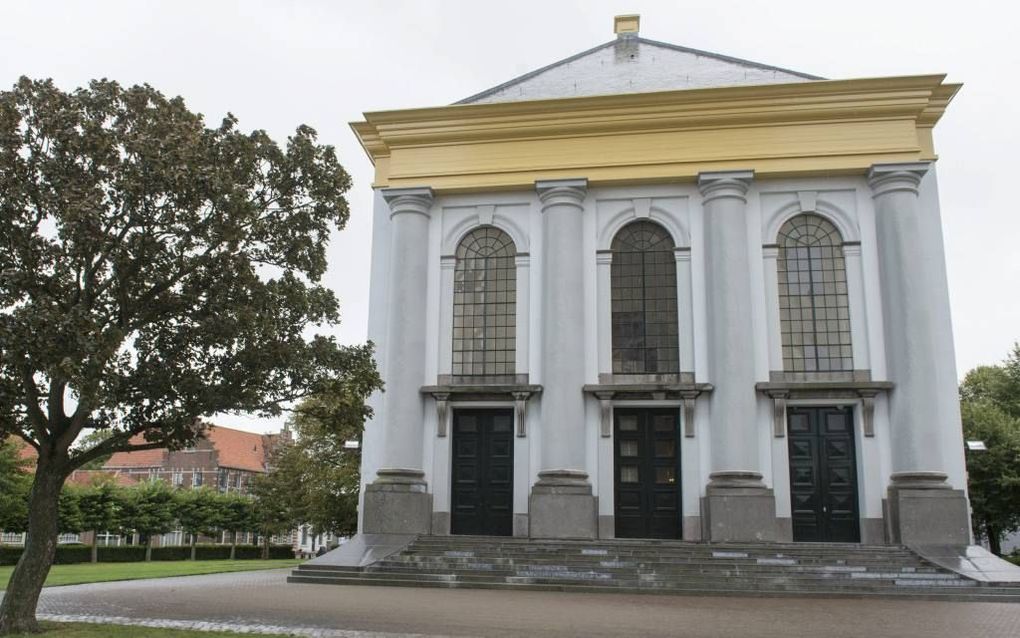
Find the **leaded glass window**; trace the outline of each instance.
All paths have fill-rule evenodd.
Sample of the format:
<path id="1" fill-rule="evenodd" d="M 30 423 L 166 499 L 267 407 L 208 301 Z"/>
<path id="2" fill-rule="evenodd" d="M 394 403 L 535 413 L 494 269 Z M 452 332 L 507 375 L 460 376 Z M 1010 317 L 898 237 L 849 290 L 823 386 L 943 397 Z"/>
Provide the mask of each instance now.
<path id="1" fill-rule="evenodd" d="M 673 238 L 660 226 L 650 221 L 639 221 L 627 225 L 619 231 L 612 243 L 611 284 L 613 372 L 619 374 L 679 373 L 677 290 L 676 283 L 676 265 Z"/>
<path id="2" fill-rule="evenodd" d="M 784 370 L 790 372 L 815 372 L 848 371 L 853 370 L 848 294 L 841 235 L 832 223 L 818 215 L 804 214 L 790 219 L 780 229 L 778 240 L 779 248 L 778 269 L 780 317 Z"/>
<path id="3" fill-rule="evenodd" d="M 487 376 L 510 375 L 515 373 L 516 268 L 515 263 L 516 249 L 510 237 L 498 228 L 486 226 L 477 229 L 466 235 L 457 248 L 453 300 L 453 376 Z"/>

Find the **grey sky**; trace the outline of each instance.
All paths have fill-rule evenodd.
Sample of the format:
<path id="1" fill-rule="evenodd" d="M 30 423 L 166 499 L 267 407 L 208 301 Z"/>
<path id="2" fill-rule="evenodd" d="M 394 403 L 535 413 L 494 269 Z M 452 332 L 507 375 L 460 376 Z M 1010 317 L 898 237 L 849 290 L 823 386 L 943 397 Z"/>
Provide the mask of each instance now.
<path id="1" fill-rule="evenodd" d="M 229 110 L 239 117 L 243 128 L 264 128 L 281 141 L 300 122 L 316 127 L 323 142 L 333 144 L 353 179 L 351 223 L 331 244 L 328 283 L 340 295 L 345 322 L 336 331 L 344 342 L 362 341 L 366 335 L 372 168 L 347 125 L 364 111 L 447 104 L 612 38 L 612 16 L 622 13 L 641 13 L 643 36 L 832 78 L 941 73 L 966 84 L 936 129 L 942 209 L 959 372 L 1001 360 L 1020 335 L 1020 215 L 1017 210 L 1015 153 L 1020 143 L 1019 87 L 1012 76 L 1020 65 L 1020 29 L 1008 3 L 977 0 L 908 2 L 861 0 L 852 3 L 782 0 L 776 2 L 592 0 L 439 1 L 299 2 L 267 1 L 61 2 L 37 0 L 0 3 L 0 86 L 10 87 L 20 75 L 51 78 L 68 90 L 104 76 L 126 84 L 147 82 L 168 95 L 179 95 L 214 124 Z M 242 416 L 222 416 L 215 422 L 252 429 L 277 428 L 282 421 L 261 422 Z"/>

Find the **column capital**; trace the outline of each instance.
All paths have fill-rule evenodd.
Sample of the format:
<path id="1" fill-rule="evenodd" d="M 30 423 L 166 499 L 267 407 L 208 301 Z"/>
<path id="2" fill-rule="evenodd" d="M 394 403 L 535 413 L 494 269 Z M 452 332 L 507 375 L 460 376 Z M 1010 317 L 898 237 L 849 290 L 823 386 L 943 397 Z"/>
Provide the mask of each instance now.
<path id="1" fill-rule="evenodd" d="M 874 164 L 868 171 L 867 180 L 874 197 L 897 191 L 906 191 L 916 195 L 921 180 L 930 168 L 931 162 L 912 162 L 908 163 L 898 163 Z"/>
<path id="2" fill-rule="evenodd" d="M 734 198 L 746 201 L 745 196 L 754 177 L 754 170 L 734 171 L 703 172 L 698 174 L 698 187 L 705 203 L 720 198 Z"/>
<path id="3" fill-rule="evenodd" d="M 429 216 L 431 206 L 434 200 L 434 193 L 430 187 L 417 187 L 415 188 L 390 188 L 382 189 L 382 194 L 391 211 L 391 217 L 403 213 L 419 214 Z"/>
<path id="4" fill-rule="evenodd" d="M 552 180 L 535 181 L 535 185 L 544 213 L 550 206 L 561 205 L 567 205 L 581 209 L 587 192 L 587 178 Z"/>

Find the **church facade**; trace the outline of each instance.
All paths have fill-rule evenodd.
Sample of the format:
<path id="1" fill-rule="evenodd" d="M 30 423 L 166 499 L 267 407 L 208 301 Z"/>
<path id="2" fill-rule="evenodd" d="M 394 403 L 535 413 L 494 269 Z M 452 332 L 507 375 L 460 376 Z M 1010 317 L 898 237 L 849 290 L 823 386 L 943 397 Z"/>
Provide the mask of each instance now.
<path id="1" fill-rule="evenodd" d="M 507 535 L 537 538 L 666 538 L 701 540 L 968 544 L 970 525 L 932 132 L 958 87 L 935 75 L 835 81 L 641 38 L 636 16 L 620 16 L 614 40 L 450 106 L 370 113 L 352 126 L 376 168 L 369 333 L 387 389 L 373 398 L 375 413 L 363 436 L 362 533 Z"/>

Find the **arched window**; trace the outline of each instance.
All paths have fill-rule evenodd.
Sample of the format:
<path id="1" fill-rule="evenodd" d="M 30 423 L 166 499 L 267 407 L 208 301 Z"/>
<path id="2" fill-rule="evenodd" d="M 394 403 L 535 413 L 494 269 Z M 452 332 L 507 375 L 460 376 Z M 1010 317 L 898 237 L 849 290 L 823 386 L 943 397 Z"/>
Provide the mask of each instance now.
<path id="1" fill-rule="evenodd" d="M 779 300 L 784 370 L 790 372 L 814 372 L 851 371 L 853 367 L 847 286 L 841 235 L 833 224 L 818 215 L 802 214 L 787 221 L 778 232 L 779 249 L 778 264 Z"/>
<path id="2" fill-rule="evenodd" d="M 515 264 L 516 247 L 510 237 L 498 228 L 486 226 L 476 229 L 464 237 L 457 248 L 453 300 L 453 376 L 494 376 L 515 374 L 516 269 Z"/>
<path id="3" fill-rule="evenodd" d="M 618 232 L 612 243 L 611 283 L 612 305 L 612 344 L 613 372 L 621 374 L 679 373 L 677 290 L 674 245 L 671 236 L 660 226 L 650 221 L 639 221 L 627 225 Z"/>

